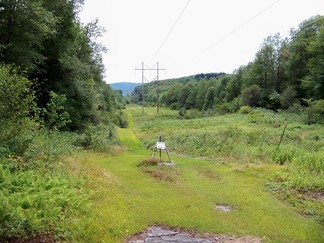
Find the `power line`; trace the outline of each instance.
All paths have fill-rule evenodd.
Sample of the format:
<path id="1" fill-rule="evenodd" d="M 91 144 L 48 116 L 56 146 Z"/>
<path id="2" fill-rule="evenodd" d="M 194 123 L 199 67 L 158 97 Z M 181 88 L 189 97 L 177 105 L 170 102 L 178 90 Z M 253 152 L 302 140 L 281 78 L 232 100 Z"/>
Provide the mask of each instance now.
<path id="1" fill-rule="evenodd" d="M 151 61 L 152 62 L 154 58 L 155 58 L 166 42 L 167 40 L 170 36 L 173 30 L 179 21 L 189 4 L 191 0 L 188 0 L 188 1 L 183 9 L 176 20 L 172 27 L 165 38 L 160 46 L 152 58 Z"/>
<path id="2" fill-rule="evenodd" d="M 301 26 L 301 28 L 305 28 L 323 19 L 324 17 L 324 16 L 322 16 L 314 20 L 303 26 Z"/>
<path id="3" fill-rule="evenodd" d="M 265 12 L 279 2 L 279 0 L 276 0 L 276 1 L 272 3 L 264 9 L 246 21 L 244 23 L 240 25 L 236 28 L 221 38 L 219 39 L 210 46 L 207 50 L 212 48 L 223 41 L 229 37 L 237 31 L 242 28 L 250 22 Z"/>

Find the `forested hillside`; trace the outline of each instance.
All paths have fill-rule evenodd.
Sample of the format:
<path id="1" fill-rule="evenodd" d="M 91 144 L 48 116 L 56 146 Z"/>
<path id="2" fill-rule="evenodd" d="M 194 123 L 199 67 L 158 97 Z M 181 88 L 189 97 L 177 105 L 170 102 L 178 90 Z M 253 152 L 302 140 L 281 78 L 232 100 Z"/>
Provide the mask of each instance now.
<path id="1" fill-rule="evenodd" d="M 212 75 L 208 74 L 192 76 L 184 78 L 171 80 L 161 81 L 159 87 L 160 99 L 161 103 L 174 109 L 186 108 L 184 109 L 212 110 L 222 113 L 233 112 L 237 111 L 241 106 L 262 107 L 274 110 L 281 109 L 287 109 L 293 106 L 311 106 L 317 104 L 323 108 L 324 88 L 324 68 L 323 64 L 324 56 L 324 20 L 323 16 L 316 16 L 304 21 L 300 24 L 298 29 L 292 29 L 289 37 L 283 37 L 279 34 L 271 35 L 264 40 L 254 59 L 248 65 L 239 67 L 233 74 L 226 74 Z M 146 85 L 137 87 L 133 95 L 133 102 L 141 102 L 142 98 L 141 93 L 144 92 L 144 100 L 147 102 L 157 102 L 157 87 L 156 83 L 144 84 Z"/>
<path id="2" fill-rule="evenodd" d="M 118 82 L 120 83 L 114 83 L 110 84 L 111 88 L 114 90 L 119 90 L 121 91 L 123 96 L 127 96 L 131 94 L 135 90 L 133 89 L 139 85 L 141 84 L 139 83 L 122 82 Z"/>

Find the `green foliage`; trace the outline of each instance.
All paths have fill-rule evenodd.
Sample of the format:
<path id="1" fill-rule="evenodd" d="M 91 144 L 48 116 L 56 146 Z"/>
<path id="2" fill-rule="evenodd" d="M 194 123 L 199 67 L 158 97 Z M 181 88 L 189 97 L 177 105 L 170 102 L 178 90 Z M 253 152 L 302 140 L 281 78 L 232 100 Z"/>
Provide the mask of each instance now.
<path id="1" fill-rule="evenodd" d="M 72 121 L 68 118 L 70 117 L 65 108 L 64 105 L 65 104 L 67 99 L 65 95 L 59 95 L 53 92 L 50 92 L 50 98 L 51 98 L 48 104 L 46 110 L 44 107 L 43 112 L 44 117 L 45 115 L 46 126 L 51 130 L 58 130 L 62 128 Z"/>
<path id="2" fill-rule="evenodd" d="M 1 163 L 7 166 L 0 165 L 0 238 L 3 240 L 28 237 L 32 235 L 49 234 L 55 234 L 57 238 L 66 237 L 70 234 L 68 225 L 73 219 L 77 215 L 85 209 L 84 204 L 86 197 L 85 193 L 80 188 L 81 181 L 63 174 L 50 175 L 29 170 L 25 171 L 19 170 L 11 170 L 12 167 L 10 159 L 2 159 Z"/>
<path id="3" fill-rule="evenodd" d="M 202 74 L 171 80 L 165 80 L 160 82 L 161 86 L 161 100 L 165 105 L 174 109 L 178 110 L 182 107 L 189 109 L 207 110 L 214 109 L 222 114 L 232 112 L 239 109 L 232 101 L 240 99 L 244 105 L 248 105 L 254 107 L 262 107 L 273 110 L 286 109 L 298 102 L 304 106 L 303 98 L 316 100 L 323 99 L 324 75 L 323 59 L 324 55 L 323 48 L 324 39 L 323 16 L 316 16 L 302 22 L 297 30 L 292 30 L 290 38 L 283 38 L 279 34 L 271 35 L 264 40 L 259 51 L 256 54 L 254 60 L 247 65 L 239 67 L 232 76 L 222 73 L 215 75 Z M 149 102 L 156 102 L 156 88 L 153 83 L 144 85 L 144 87 L 138 86 L 137 90 L 144 90 L 145 100 Z"/>
<path id="4" fill-rule="evenodd" d="M 211 86 L 213 87 L 209 87 L 206 94 L 204 102 L 203 109 L 204 110 L 212 109 L 215 101 L 214 99 L 216 92 L 216 91 L 215 87 Z"/>
<path id="5" fill-rule="evenodd" d="M 87 197 L 85 192 L 80 188 L 82 181 L 76 178 L 67 172 L 66 166 L 62 160 L 62 156 L 66 156 L 77 150 L 72 144 L 75 139 L 75 135 L 69 133 L 65 133 L 54 131 L 25 129 L 24 132 L 19 134 L 13 143 L 14 147 L 6 150 L 2 149 L 0 155 L 0 222 L 0 239 L 7 239 L 23 238 L 35 235 L 41 235 L 48 234 L 60 238 L 67 238 L 71 232 L 69 223 L 73 221 L 74 217 L 86 209 L 86 202 Z M 28 141 L 23 150 L 18 151 L 13 149 L 19 145 L 21 139 L 23 143 L 28 137 Z"/>
<path id="6" fill-rule="evenodd" d="M 178 118 L 181 119 L 183 119 L 185 116 L 187 112 L 188 111 L 184 108 L 182 108 L 180 109 L 178 114 L 179 114 Z"/>
<path id="7" fill-rule="evenodd" d="M 260 119 L 261 118 L 265 117 L 264 116 L 264 114 L 257 112 L 252 112 L 248 114 L 249 119 L 251 123 L 257 123 Z"/>
<path id="8" fill-rule="evenodd" d="M 281 96 L 280 99 L 280 103 L 282 108 L 286 109 L 290 106 L 296 102 L 297 94 L 296 90 L 291 86 L 288 86 L 284 91 Z"/>
<path id="9" fill-rule="evenodd" d="M 233 113 L 237 112 L 240 108 L 241 104 L 242 103 L 240 98 L 235 98 L 235 99 L 229 102 L 224 102 L 220 104 L 218 104 L 215 108 L 215 109 L 217 112 L 217 113 L 222 115 L 225 114 Z"/>
<path id="10" fill-rule="evenodd" d="M 3 0 L 0 4 L 1 11 L 0 24 L 0 61 L 9 64 L 13 64 L 31 72 L 36 70 L 43 63 L 46 58 L 42 53 L 43 41 L 53 36 L 57 30 L 56 29 L 56 24 L 58 23 L 58 19 L 53 12 L 50 11 L 44 6 L 43 1 L 35 0 L 28 0 L 17 1 Z"/>
<path id="11" fill-rule="evenodd" d="M 261 88 L 257 85 L 252 85 L 242 90 L 242 96 L 243 104 L 246 105 L 253 107 L 254 107 L 258 106 L 261 98 Z"/>
<path id="12" fill-rule="evenodd" d="M 128 126 L 127 114 L 124 113 L 126 112 L 120 111 L 119 111 L 116 116 L 116 120 L 115 124 L 119 126 L 121 128 L 127 128 Z"/>
<path id="13" fill-rule="evenodd" d="M 312 102 L 310 107 L 307 109 L 308 119 L 308 124 L 313 124 L 317 123 L 320 124 L 324 124 L 324 100 L 317 100 L 319 101 Z"/>
<path id="14" fill-rule="evenodd" d="M 23 73 L 12 67 L 1 65 L 0 70 L 0 157 L 0 239 L 7 240 L 42 235 L 49 235 L 56 240 L 67 239 L 72 233 L 71 224 L 79 214 L 84 213 L 87 207 L 87 196 L 81 188 L 81 180 L 77 179 L 68 172 L 61 158 L 79 150 L 72 144 L 78 144 L 79 140 L 86 141 L 88 148 L 100 151 L 108 151 L 112 145 L 117 143 L 118 139 L 113 125 L 100 127 L 90 127 L 85 134 L 78 135 L 70 133 L 57 132 L 61 128 L 66 127 L 69 121 L 69 115 L 65 109 L 65 102 L 69 101 L 65 95 L 59 95 L 53 92 L 49 94 L 50 100 L 46 103 L 46 107 L 41 110 L 36 106 L 35 94 L 31 89 L 31 83 Z M 95 103 L 108 105 L 100 107 L 105 115 L 111 112 L 109 105 L 110 91 L 107 85 L 107 89 L 103 89 L 102 96 L 98 96 L 103 102 Z M 43 121 L 46 126 L 42 127 Z"/>
<path id="15" fill-rule="evenodd" d="M 312 101 L 310 100 L 305 99 L 304 102 L 309 106 L 307 107 L 293 107 L 295 108 L 291 109 L 291 112 L 298 112 L 299 116 L 301 117 L 302 121 L 308 124 L 308 125 L 315 124 L 323 124 L 324 119 L 323 116 L 324 105 L 323 104 L 323 100 Z"/>
<path id="16" fill-rule="evenodd" d="M 307 126 L 296 112 L 291 113 L 288 111 L 274 112 L 260 108 L 254 109 L 247 106 L 241 108 L 241 113 L 211 117 L 205 117 L 201 115 L 196 120 L 185 120 L 173 119 L 179 115 L 175 111 L 173 116 L 161 116 L 138 121 L 139 127 L 141 131 L 140 138 L 144 143 L 148 140 L 147 134 L 156 130 L 163 133 L 168 145 L 169 150 L 178 153 L 198 157 L 202 157 L 217 160 L 223 157 L 227 158 L 229 157 L 241 164 L 250 163 L 274 163 L 287 166 L 294 168 L 293 183 L 299 183 L 298 179 L 307 181 L 303 186 L 303 190 L 322 190 L 319 182 L 323 182 L 322 175 L 324 167 L 323 155 L 324 141 L 324 131 L 321 125 L 313 125 Z M 288 124 L 279 149 L 278 148 L 284 127 L 287 122 Z M 298 173 L 303 173 L 303 178 L 299 178 Z M 192 111 L 187 110 L 186 115 Z M 323 102 L 319 102 L 320 108 Z M 313 177 L 315 183 L 311 183 Z M 292 184 L 293 187 L 298 184 Z"/>
<path id="17" fill-rule="evenodd" d="M 173 102 L 170 106 L 170 109 L 173 110 L 179 110 L 180 108 L 180 104 L 176 102 L 174 104 Z"/>
<path id="18" fill-rule="evenodd" d="M 11 67 L 1 65 L 0 68 L 0 141 L 0 148 L 8 149 L 18 154 L 22 154 L 28 146 L 29 142 L 33 139 L 33 129 L 37 129 L 38 125 L 33 119 L 33 115 L 36 114 L 36 105 L 34 95 L 30 88 L 31 83 L 23 76 L 18 73 L 18 71 Z"/>
<path id="19" fill-rule="evenodd" d="M 188 156 L 208 158 L 217 163 L 226 163 L 247 174 L 246 168 L 256 165 L 260 169 L 273 163 L 278 166 L 276 172 L 268 174 L 268 169 L 263 169 L 267 171 L 267 175 L 257 170 L 252 174 L 263 177 L 266 187 L 280 198 L 294 207 L 300 213 L 316 219 L 321 224 L 324 211 L 323 204 L 316 198 L 317 194 L 322 195 L 324 182 L 323 177 L 324 163 L 323 144 L 324 133 L 322 125 L 314 125 L 306 126 L 302 118 L 307 109 L 296 106 L 297 111 L 287 111 L 274 112 L 260 108 L 242 107 L 242 114 L 236 114 L 213 117 L 200 117 L 194 120 L 175 120 L 171 115 L 139 120 L 140 137 L 144 144 L 147 139 L 146 134 L 157 129 L 166 139 L 169 148 L 172 152 Z M 279 149 L 278 145 L 282 134 L 283 126 L 288 121 L 288 125 Z M 174 113 L 174 118 L 178 115 Z"/>
<path id="20" fill-rule="evenodd" d="M 233 100 L 234 99 L 239 96 L 241 92 L 242 86 L 244 80 L 243 79 L 244 67 L 242 66 L 236 71 L 236 75 L 231 79 L 229 81 L 226 86 L 226 100 L 229 101 Z"/>
<path id="21" fill-rule="evenodd" d="M 84 190 L 82 180 L 77 178 L 67 171 L 66 165 L 62 158 L 78 151 L 75 145 L 80 145 L 83 141 L 85 147 L 102 152 L 110 151 L 111 147 L 116 144 L 118 139 L 113 125 L 107 126 L 102 125 L 97 127 L 93 126 L 87 129 L 85 133 L 81 134 L 66 133 L 50 130 L 25 128 L 17 135 L 15 139 L 10 141 L 10 147 L 0 147 L 0 238 L 6 240 L 49 234 L 53 238 L 57 240 L 68 239 L 73 233 L 72 224 L 76 218 L 88 211 L 88 196 Z"/>
<path id="22" fill-rule="evenodd" d="M 277 149 L 272 153 L 272 157 L 271 159 L 276 163 L 281 165 L 292 162 L 294 157 L 295 157 L 295 151 L 290 149 L 281 150 Z"/>
<path id="23" fill-rule="evenodd" d="M 0 64 L 0 119 L 0 123 L 11 120 L 19 122 L 21 120 L 25 118 L 33 112 L 36 106 L 34 94 L 31 90 L 31 82 L 27 78 L 20 74 L 18 70 L 11 67 Z"/>
<path id="24" fill-rule="evenodd" d="M 43 129 L 33 133 L 33 138 L 30 142 L 23 155 L 22 154 L 23 164 L 18 165 L 23 169 L 32 169 L 50 171 L 48 170 L 54 169 L 58 166 L 58 162 L 62 159 L 62 156 L 66 156 L 72 154 L 73 152 L 77 152 L 77 148 L 73 144 L 77 138 L 76 134 L 71 133 L 67 132 L 60 132 Z"/>
<path id="25" fill-rule="evenodd" d="M 301 23 L 298 30 L 292 33 L 293 41 L 289 46 L 289 54 L 291 55 L 287 63 L 287 73 L 290 80 L 291 84 L 297 87 L 298 96 L 303 96 L 300 98 L 310 98 L 321 99 L 323 91 L 323 78 L 320 76 L 323 75 L 323 64 L 321 60 L 323 60 L 323 22 L 324 24 L 323 16 L 315 16 Z"/>
<path id="26" fill-rule="evenodd" d="M 249 114 L 252 110 L 252 107 L 248 106 L 242 106 L 241 108 L 240 106 L 239 113 L 245 114 Z"/>
<path id="27" fill-rule="evenodd" d="M 104 30 L 98 24 L 97 20 L 86 25 L 81 24 L 77 15 L 82 4 L 83 0 L 73 1 L 52 1 L 48 0 L 14 1 L 5 0 L 0 3 L 1 12 L 0 19 L 0 62 L 20 67 L 26 73 L 26 77 L 32 81 L 34 93 L 37 98 L 37 107 L 44 111 L 42 116 L 50 129 L 82 130 L 89 124 L 99 124 L 107 114 L 112 115 L 118 103 L 112 90 L 103 80 L 104 68 L 102 62 L 101 53 L 106 50 L 101 44 L 96 42 L 96 38 L 100 36 Z M 7 101 L 14 107 L 12 100 Z M 16 105 L 17 109 L 22 108 Z"/>
<path id="28" fill-rule="evenodd" d="M 73 241 L 96 241 L 99 234 L 105 242 L 121 242 L 127 240 L 130 236 L 143 231 L 152 224 L 160 224 L 214 234 L 239 235 L 253 235 L 262 237 L 267 241 L 310 241 L 319 242 L 323 241 L 322 228 L 315 220 L 324 209 L 308 200 L 304 211 L 308 213 L 308 218 L 298 214 L 291 206 L 278 200 L 264 189 L 266 182 L 275 189 L 288 184 L 285 178 L 293 174 L 296 183 L 302 180 L 312 183 L 312 176 L 304 177 L 284 169 L 291 164 L 291 170 L 296 166 L 295 162 L 280 166 L 266 161 L 276 144 L 276 139 L 283 129 L 277 126 L 284 122 L 285 118 L 268 111 L 257 110 L 264 113 L 261 124 L 252 124 L 247 121 L 247 116 L 242 114 L 200 118 L 195 120 L 177 119 L 178 111 L 162 109 L 158 115 L 153 108 L 146 108 L 145 116 L 142 116 L 140 107 L 133 106 L 128 108 L 135 118 L 135 126 L 127 129 L 119 129 L 121 139 L 129 146 L 129 150 L 119 156 L 104 158 L 97 156 L 87 159 L 88 170 L 92 175 L 89 181 L 98 192 L 98 196 L 91 200 L 96 206 L 90 215 L 86 215 L 80 220 L 83 224 L 76 233 L 80 235 Z M 149 157 L 150 152 L 141 147 L 140 142 L 152 141 L 152 133 L 163 134 L 172 159 L 176 164 L 176 169 L 158 166 L 137 166 L 144 159 Z M 220 134 L 219 140 L 225 137 L 231 147 L 223 156 L 218 150 L 219 143 L 208 150 L 209 140 L 215 134 Z M 303 131 L 310 132 L 309 127 L 299 123 L 295 123 L 290 127 L 295 133 L 286 132 L 287 137 L 282 146 L 294 139 L 298 140 L 298 134 Z M 214 209 L 215 204 L 231 206 L 233 210 L 228 214 Z M 282 172 L 284 181 L 272 184 L 272 175 Z M 199 152 L 209 152 L 209 161 L 196 157 L 203 154 Z M 316 183 L 324 180 L 316 174 Z M 289 187 L 290 196 L 296 193 Z M 194 158 L 189 157 L 190 152 L 195 153 Z M 294 127 L 301 125 L 303 130 Z M 306 136 L 303 142 L 309 141 Z M 320 133 L 313 127 L 315 133 Z M 186 155 L 180 156 L 176 153 Z M 212 133 L 209 138 L 208 133 Z"/>
<path id="29" fill-rule="evenodd" d="M 80 134 L 78 139 L 75 141 L 76 145 L 84 147 L 86 149 L 90 149 L 94 151 L 103 153 L 106 152 L 110 152 L 113 146 L 117 144 L 118 144 L 118 138 L 116 132 L 116 130 L 113 124 L 106 125 L 102 124 L 96 126 L 92 125 L 89 125 L 84 132 L 85 133 Z"/>

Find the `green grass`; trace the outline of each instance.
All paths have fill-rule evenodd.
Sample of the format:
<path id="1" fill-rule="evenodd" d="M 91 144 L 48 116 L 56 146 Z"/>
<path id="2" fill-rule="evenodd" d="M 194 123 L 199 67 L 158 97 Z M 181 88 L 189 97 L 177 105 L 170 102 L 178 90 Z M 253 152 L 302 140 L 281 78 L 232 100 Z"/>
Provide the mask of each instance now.
<path id="1" fill-rule="evenodd" d="M 299 121 L 298 116 L 283 112 L 279 113 L 261 109 L 255 109 L 249 114 L 234 114 L 212 117 L 205 117 L 189 120 L 178 120 L 176 111 L 164 110 L 159 114 L 154 114 L 154 109 L 146 108 L 146 116 L 141 116 L 134 107 L 135 120 L 138 125 L 137 135 L 144 145 L 148 147 L 154 144 L 155 137 L 151 134 L 161 134 L 167 141 L 170 150 L 174 153 L 192 157 L 197 157 L 220 161 L 226 164 L 244 165 L 249 164 L 261 165 L 268 164 L 279 164 L 281 169 L 278 173 L 265 175 L 271 177 L 272 186 L 282 192 L 294 194 L 324 193 L 324 125 L 306 125 Z M 314 211 L 313 216 L 317 217 L 319 221 L 324 222 L 324 207 L 323 203 L 314 202 L 314 208 L 306 208 L 302 205 L 298 206 L 303 200 L 296 199 L 292 202 L 301 213 L 308 211 Z M 281 142 L 281 136 L 287 123 L 287 128 Z M 282 184 L 289 189 L 283 191 Z"/>
<path id="2" fill-rule="evenodd" d="M 162 169 L 163 173 L 169 173 L 176 180 L 165 180 L 152 175 L 161 171 L 158 166 L 147 166 L 151 172 L 147 172 L 139 164 L 150 157 L 151 150 L 146 150 L 143 145 L 149 140 L 155 140 L 160 133 L 169 138 L 181 132 L 182 126 L 193 129 L 186 124 L 181 126 L 170 111 L 162 112 L 158 116 L 153 115 L 153 110 L 145 109 L 149 119 L 145 122 L 140 116 L 140 110 L 136 108 L 129 108 L 129 129 L 119 129 L 120 140 L 128 147 L 125 152 L 117 156 L 93 155 L 87 159 L 80 158 L 74 162 L 81 176 L 87 177 L 89 192 L 97 191 L 91 194 L 92 210 L 82 218 L 76 219 L 73 241 L 86 242 L 122 242 L 131 235 L 139 232 L 153 224 L 161 224 L 203 232 L 232 235 L 251 235 L 260 237 L 266 241 L 279 242 L 320 242 L 324 240 L 323 229 L 314 219 L 305 217 L 299 214 L 288 204 L 281 201 L 266 189 L 264 178 L 282 171 L 282 166 L 275 164 L 252 165 L 247 163 L 241 165 L 230 163 L 223 157 L 217 160 L 207 160 L 190 158 L 173 154 L 170 156 L 177 166 L 172 169 Z M 233 206 L 233 211 L 227 213 L 214 209 L 217 204 Z M 205 120 L 201 119 L 200 123 L 209 124 L 209 120 L 224 127 L 226 126 L 220 121 L 225 117 Z M 199 124 L 196 129 L 203 129 L 203 125 Z M 132 123 L 135 115 L 136 123 Z M 237 119 L 232 116 L 228 119 Z M 140 128 L 135 127 L 140 123 Z"/>

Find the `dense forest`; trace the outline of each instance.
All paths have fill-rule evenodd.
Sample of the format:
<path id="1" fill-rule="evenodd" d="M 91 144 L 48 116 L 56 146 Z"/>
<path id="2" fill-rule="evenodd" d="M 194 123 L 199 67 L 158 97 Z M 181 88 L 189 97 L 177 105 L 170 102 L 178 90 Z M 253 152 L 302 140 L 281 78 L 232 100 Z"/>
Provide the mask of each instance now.
<path id="1" fill-rule="evenodd" d="M 316 16 L 302 22 L 297 29 L 291 29 L 289 37 L 283 37 L 279 34 L 271 35 L 264 40 L 253 61 L 245 66 L 241 66 L 232 74 L 217 73 L 196 75 L 178 79 L 159 81 L 160 103 L 173 109 L 197 109 L 201 111 L 213 111 L 221 113 L 237 112 L 241 106 L 260 107 L 275 110 L 282 109 L 308 107 L 315 106 L 324 108 L 324 20 L 323 16 Z M 131 98 L 131 102 L 141 102 L 143 93 L 145 102 L 152 103 L 157 103 L 157 82 L 140 86 L 136 88 Z"/>
<path id="2" fill-rule="evenodd" d="M 1 72 L 3 76 L 1 80 L 1 99 L 7 102 L 24 98 L 19 105 L 26 108 L 25 114 L 38 116 L 50 128 L 70 130 L 82 130 L 89 124 L 97 124 L 103 121 L 108 113 L 112 115 L 116 105 L 114 92 L 110 88 L 103 80 L 104 67 L 102 63 L 101 53 L 105 51 L 105 47 L 95 41 L 105 31 L 99 26 L 97 21 L 84 25 L 79 20 L 77 16 L 84 1 L 49 1 L 45 0 L 13 1 L 7 0 L 0 3 L 0 52 Z M 11 103 L 4 105 L 1 101 L 2 118 L 15 116 L 20 107 L 14 108 Z M 20 82 L 21 88 L 9 86 Z M 27 111 L 34 108 L 38 109 L 38 113 Z M 12 92 L 8 91 L 15 88 L 20 89 Z"/>
<path id="3" fill-rule="evenodd" d="M 126 123 L 119 108 L 123 107 L 121 94 L 112 90 L 104 81 L 104 68 L 101 55 L 106 48 L 96 41 L 102 34 L 104 29 L 98 25 L 98 20 L 83 25 L 77 16 L 83 5 L 84 0 L 0 0 L 0 7 L 0 241 L 40 234 L 62 236 L 66 237 L 67 224 L 85 206 L 78 203 L 83 201 L 78 179 L 66 172 L 66 167 L 62 162 L 61 157 L 84 148 L 105 151 L 109 150 L 113 144 L 118 143 L 114 124 L 126 126 Z"/>

